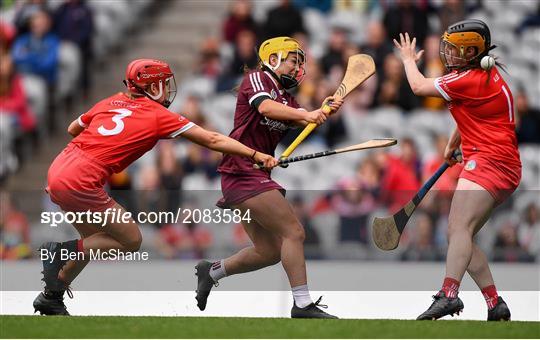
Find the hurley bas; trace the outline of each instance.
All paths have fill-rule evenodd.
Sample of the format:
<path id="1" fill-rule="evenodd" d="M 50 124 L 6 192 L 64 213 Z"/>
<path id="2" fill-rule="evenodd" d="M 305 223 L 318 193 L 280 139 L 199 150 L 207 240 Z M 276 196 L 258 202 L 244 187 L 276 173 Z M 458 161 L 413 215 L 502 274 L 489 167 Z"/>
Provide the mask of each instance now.
<path id="1" fill-rule="evenodd" d="M 106 251 L 102 250 L 96 250 L 90 249 L 88 256 L 91 261 L 101 260 L 112 261 L 145 261 L 149 259 L 149 255 L 148 252 L 124 252 L 118 249 L 111 249 Z M 40 259 L 43 261 L 50 261 L 51 264 L 59 255 L 61 261 L 68 261 L 72 260 L 76 261 L 81 260 L 85 260 L 86 256 L 83 252 L 71 252 L 67 249 L 61 249 L 60 254 L 48 251 L 47 249 L 40 249 Z"/>

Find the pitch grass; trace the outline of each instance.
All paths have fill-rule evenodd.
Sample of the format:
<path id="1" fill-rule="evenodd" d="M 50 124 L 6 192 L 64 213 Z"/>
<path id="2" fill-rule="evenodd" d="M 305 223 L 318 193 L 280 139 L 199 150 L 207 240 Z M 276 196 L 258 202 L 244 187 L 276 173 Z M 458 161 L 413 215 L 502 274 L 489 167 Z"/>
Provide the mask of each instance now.
<path id="1" fill-rule="evenodd" d="M 0 338 L 7 338 L 540 338 L 540 322 L 510 322 L 498 323 L 475 321 L 448 321 L 426 322 L 402 320 L 301 320 L 270 318 L 161 317 L 86 317 L 0 316 Z"/>

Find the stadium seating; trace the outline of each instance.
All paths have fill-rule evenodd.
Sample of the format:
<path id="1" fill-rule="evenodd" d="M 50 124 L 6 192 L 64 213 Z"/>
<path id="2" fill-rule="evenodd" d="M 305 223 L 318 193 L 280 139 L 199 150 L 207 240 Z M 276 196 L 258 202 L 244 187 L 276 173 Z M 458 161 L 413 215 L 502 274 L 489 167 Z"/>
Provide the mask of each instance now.
<path id="1" fill-rule="evenodd" d="M 65 101 L 79 94 L 81 90 L 80 82 L 82 63 L 81 51 L 72 43 L 63 40 L 60 46 L 58 58 L 57 85 L 52 96 L 48 94 L 47 85 L 38 77 L 28 74 L 22 74 L 23 85 L 28 102 L 37 120 L 37 137 L 46 138 L 49 133 L 48 128 L 49 119 L 48 114 L 55 115 L 55 120 L 64 119 L 57 111 L 62 111 Z M 152 4 L 154 0 L 140 0 L 132 2 L 127 0 L 100 0 L 98 1 L 87 1 L 88 6 L 93 10 L 95 28 L 93 38 L 94 47 L 92 52 L 94 59 L 97 63 L 102 62 L 114 47 L 124 42 L 125 33 L 137 24 L 136 18 L 144 14 L 144 10 Z M 2 20 L 14 26 L 18 6 L 8 6 L 2 9 Z M 46 8 L 53 13 L 63 3 L 59 1 L 49 1 Z M 12 167 L 11 173 L 17 170 L 18 166 Z M 55 112 L 48 112 L 53 106 Z"/>

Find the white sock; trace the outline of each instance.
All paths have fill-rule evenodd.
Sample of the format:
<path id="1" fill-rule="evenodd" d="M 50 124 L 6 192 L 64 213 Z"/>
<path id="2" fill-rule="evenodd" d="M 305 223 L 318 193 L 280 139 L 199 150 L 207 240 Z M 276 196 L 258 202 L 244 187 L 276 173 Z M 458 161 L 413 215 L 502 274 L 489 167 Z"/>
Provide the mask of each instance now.
<path id="1" fill-rule="evenodd" d="M 225 269 L 224 262 L 223 258 L 222 260 L 218 261 L 216 261 L 213 263 L 209 273 L 212 279 L 216 282 L 222 278 L 227 276 Z"/>
<path id="2" fill-rule="evenodd" d="M 306 307 L 307 306 L 313 302 L 310 296 L 309 290 L 307 284 L 299 286 L 297 286 L 292 288 L 292 291 L 293 297 L 297 307 L 302 308 Z"/>

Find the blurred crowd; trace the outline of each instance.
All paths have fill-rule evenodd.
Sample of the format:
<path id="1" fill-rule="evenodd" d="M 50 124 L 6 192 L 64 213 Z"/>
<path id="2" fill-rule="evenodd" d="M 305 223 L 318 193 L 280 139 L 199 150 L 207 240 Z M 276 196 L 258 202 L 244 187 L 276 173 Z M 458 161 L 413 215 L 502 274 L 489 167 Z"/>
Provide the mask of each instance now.
<path id="1" fill-rule="evenodd" d="M 228 2 L 229 10 L 220 25 L 222 36 L 212 36 L 202 41 L 191 76 L 182 78 L 177 98 L 169 109 L 185 115 L 198 125 L 227 134 L 231 131 L 235 104 L 234 90 L 247 70 L 258 66 L 256 51 L 259 43 L 270 36 L 289 35 L 299 40 L 307 53 L 307 75 L 295 94 L 301 106 L 309 110 L 319 107 L 326 96 L 331 95 L 341 80 L 349 56 L 359 53 L 369 54 L 375 59 L 377 73 L 350 95 L 339 114 L 333 116 L 301 145 L 296 154 L 311 152 L 357 143 L 370 138 L 397 137 L 400 145 L 386 151 L 347 154 L 331 159 L 310 161 L 274 171 L 274 178 L 288 190 L 288 197 L 306 230 L 306 257 L 314 259 L 385 259 L 411 261 L 441 261 L 445 253 L 447 220 L 452 194 L 461 168 L 459 164 L 444 174 L 410 221 L 398 250 L 387 254 L 377 251 L 371 241 L 370 226 L 373 217 L 390 215 L 403 206 L 443 161 L 442 154 L 453 123 L 442 99 L 416 97 L 410 89 L 400 61 L 393 50 L 392 39 L 402 32 L 409 32 L 425 52 L 420 68 L 427 77 L 436 77 L 445 74 L 438 53 L 440 35 L 449 24 L 470 17 L 482 19 L 491 27 L 492 40 L 498 47 L 492 54 L 499 55 L 509 74 L 503 73 L 513 89 L 516 106 L 517 133 L 524 167 L 522 185 L 509 201 L 501 206 L 478 236 L 478 242 L 494 261 L 538 261 L 540 250 L 540 96 L 539 82 L 540 62 L 536 55 L 540 47 L 540 5 L 533 1 L 403 1 L 332 1 L 328 0 L 260 1 L 237 0 Z M 178 208 L 200 207 L 213 208 L 214 200 L 205 198 L 203 189 L 219 194 L 220 184 L 216 171 L 221 155 L 180 140 L 164 141 L 125 171 L 112 177 L 108 184 L 113 197 L 131 211 L 174 211 Z M 162 258 L 181 258 L 222 257 L 250 242 L 240 225 L 213 225 L 202 223 L 143 225 L 143 248 Z M 2 257 L 24 257 L 24 250 L 18 248 L 21 244 L 38 243 L 39 235 L 28 241 L 29 222 L 19 213 L 13 197 L 1 200 L 11 214 L 4 214 L 0 222 L 5 248 Z M 300 131 L 295 129 L 284 140 L 281 147 L 287 146 Z"/>
<path id="2" fill-rule="evenodd" d="M 0 162 L 0 185 L 26 161 L 34 155 L 36 150 L 72 115 L 75 100 L 87 100 L 92 86 L 91 71 L 96 62 L 101 61 L 120 40 L 120 34 L 134 25 L 127 20 L 126 16 L 135 15 L 150 4 L 153 0 L 140 0 L 128 6 L 128 1 L 96 1 L 74 0 L 51 1 L 43 0 L 2 0 L 0 4 L 1 15 L 0 22 L 0 151 L 2 155 Z"/>
<path id="3" fill-rule="evenodd" d="M 58 109 L 59 102 L 67 98 L 58 98 L 58 82 L 66 79 L 59 79 L 59 68 L 63 58 L 79 58 L 80 52 L 68 50 L 75 46 L 79 48 L 87 48 L 91 33 L 91 16 L 86 7 L 75 2 L 63 5 L 54 13 L 48 10 L 43 1 L 29 1 L 24 3 L 19 2 L 12 22 L 0 21 L 0 52 L 1 56 L 0 73 L 0 116 L 0 128 L 2 132 L 2 161 L 0 165 L 0 177 L 5 178 L 10 172 L 14 172 L 25 158 L 24 148 L 30 143 L 33 147 L 39 145 L 38 141 L 46 131 L 54 129 L 54 116 Z M 85 25 L 79 37 L 74 37 L 72 32 Z M 87 11 L 80 14 L 77 19 L 73 19 L 73 11 Z M 60 55 L 61 46 L 67 47 L 68 51 Z M 85 89 L 89 89 L 87 83 Z"/>

